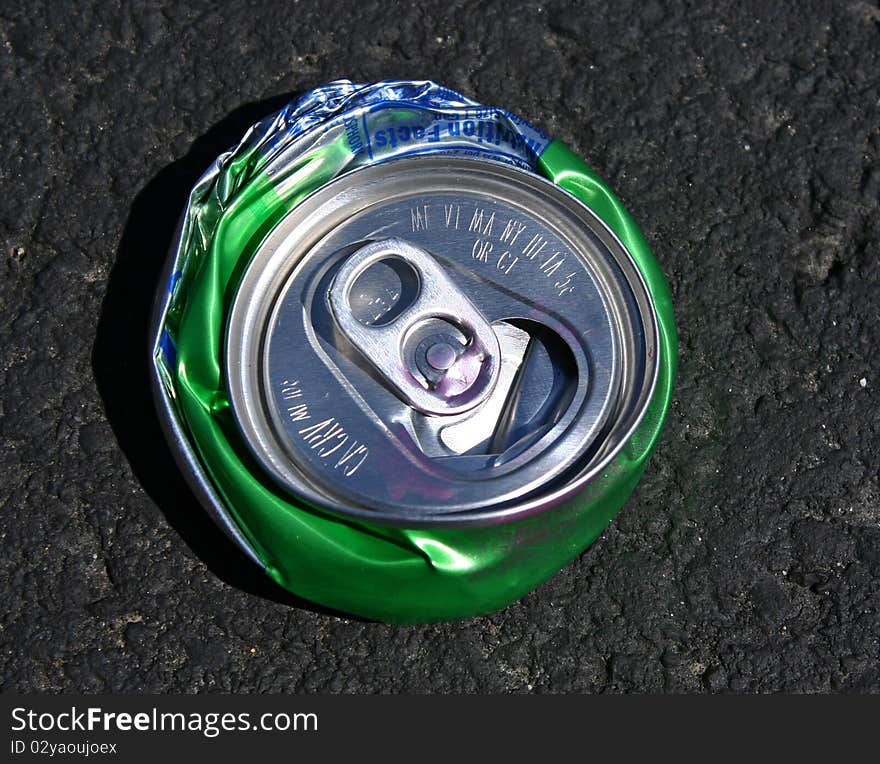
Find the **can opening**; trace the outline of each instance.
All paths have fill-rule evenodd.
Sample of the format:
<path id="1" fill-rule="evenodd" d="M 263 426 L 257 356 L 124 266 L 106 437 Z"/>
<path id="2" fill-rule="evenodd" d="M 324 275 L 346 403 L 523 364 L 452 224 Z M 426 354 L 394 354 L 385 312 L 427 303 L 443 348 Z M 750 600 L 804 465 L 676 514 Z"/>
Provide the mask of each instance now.
<path id="1" fill-rule="evenodd" d="M 574 355 L 563 339 L 548 326 L 525 319 L 513 319 L 511 323 L 529 332 L 529 342 L 524 360 L 489 445 L 489 452 L 500 454 L 522 451 L 558 420 L 572 402 L 580 380 Z"/>

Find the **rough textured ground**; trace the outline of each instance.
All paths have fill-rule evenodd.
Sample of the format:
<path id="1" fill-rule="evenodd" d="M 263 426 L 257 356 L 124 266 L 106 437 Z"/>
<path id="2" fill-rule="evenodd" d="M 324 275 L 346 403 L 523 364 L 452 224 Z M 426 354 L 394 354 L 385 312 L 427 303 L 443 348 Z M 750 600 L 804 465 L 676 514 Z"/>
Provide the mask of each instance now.
<path id="1" fill-rule="evenodd" d="M 166 691 L 880 691 L 880 352 L 880 164 L 880 7 L 870 2 L 459 2 L 302 2 L 281 4 L 0 3 L 0 538 L 0 676 L 3 690 Z M 146 315 L 160 265 L 188 188 L 213 157 L 290 94 L 341 76 L 432 78 L 525 115 L 578 150 L 610 181 L 640 221 L 672 283 L 681 338 L 680 382 L 667 429 L 652 467 L 625 510 L 591 551 L 523 601 L 489 617 L 438 626 L 402 628 L 345 620 L 305 608 L 269 585 L 215 532 L 184 488 L 160 440 L 147 392 L 144 358 Z"/>

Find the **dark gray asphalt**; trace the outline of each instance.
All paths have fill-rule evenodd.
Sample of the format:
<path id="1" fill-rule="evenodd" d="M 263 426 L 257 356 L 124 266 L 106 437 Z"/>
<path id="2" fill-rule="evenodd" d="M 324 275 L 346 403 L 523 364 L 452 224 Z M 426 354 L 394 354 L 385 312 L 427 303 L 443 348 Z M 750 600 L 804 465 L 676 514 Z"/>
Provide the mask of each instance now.
<path id="1" fill-rule="evenodd" d="M 139 3 L 0 3 L 0 539 L 0 687 L 8 690 L 80 691 L 880 691 L 880 426 L 880 215 L 880 7 L 871 2 L 417 2 L 301 3 L 189 3 L 161 8 Z M 291 94 L 342 76 L 363 80 L 391 77 L 431 78 L 520 113 L 571 145 L 605 176 L 636 215 L 671 280 L 681 338 L 680 382 L 666 434 L 638 492 L 598 544 L 539 590 L 501 613 L 461 623 L 403 628 L 345 620 L 304 607 L 266 583 L 215 531 L 187 493 L 160 439 L 147 392 L 144 348 L 147 312 L 159 268 L 189 186 L 216 154 Z"/>

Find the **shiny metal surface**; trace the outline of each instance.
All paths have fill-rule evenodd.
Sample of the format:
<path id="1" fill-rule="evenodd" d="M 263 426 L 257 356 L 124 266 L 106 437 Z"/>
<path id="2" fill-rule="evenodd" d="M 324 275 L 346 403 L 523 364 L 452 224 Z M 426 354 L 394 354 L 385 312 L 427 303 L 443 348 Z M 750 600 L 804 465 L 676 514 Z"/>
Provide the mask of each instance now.
<path id="1" fill-rule="evenodd" d="M 501 361 L 497 384 L 484 404 L 475 409 L 456 416 L 432 417 L 413 417 L 413 427 L 420 447 L 428 456 L 440 456 L 465 453 L 474 450 L 487 440 L 487 435 L 496 431 L 504 411 L 510 400 L 510 396 L 529 343 L 528 333 L 508 323 L 499 322 L 492 326 L 499 343 Z"/>
<path id="2" fill-rule="evenodd" d="M 337 273 L 329 292 L 329 302 L 336 322 L 346 338 L 410 406 L 425 414 L 449 415 L 464 412 L 483 402 L 495 386 L 500 368 L 500 347 L 492 328 L 483 316 L 447 276 L 430 254 L 401 238 L 389 238 L 367 244 L 348 256 Z M 372 284 L 353 290 L 369 270 L 390 261 L 410 269 L 416 283 L 407 304 L 400 305 L 406 288 L 391 292 L 379 286 L 394 301 L 386 304 Z M 363 303 L 383 306 L 366 320 L 353 313 L 351 302 L 353 295 Z M 390 265 L 385 269 L 401 279 Z M 430 334 L 425 335 L 425 326 L 430 326 Z"/>
<path id="3" fill-rule="evenodd" d="M 242 278 L 227 328 L 227 378 L 233 409 L 243 433 L 258 460 L 280 484 L 314 504 L 349 515 L 408 525 L 487 523 L 540 511 L 579 489 L 610 461 L 641 418 L 657 374 L 657 326 L 646 288 L 628 253 L 604 224 L 582 203 L 535 175 L 488 162 L 421 157 L 362 169 L 333 181 L 297 206 L 266 238 Z M 405 306 L 395 315 L 402 324 L 386 334 L 396 345 L 377 363 L 381 344 L 364 344 L 359 327 L 380 333 L 396 322 L 381 323 L 389 305 L 373 302 L 384 294 L 396 302 L 404 283 L 388 288 L 385 276 L 377 277 L 360 304 L 349 302 L 350 288 L 365 269 L 356 257 L 373 257 L 388 239 L 400 240 L 439 265 L 454 294 L 461 294 L 492 327 L 492 341 L 480 340 L 500 362 L 493 367 L 493 386 L 470 411 L 428 416 L 431 406 L 413 406 L 412 389 L 401 384 L 387 358 L 395 357 L 431 387 L 462 354 L 469 340 L 466 325 L 450 326 L 441 311 L 423 313 L 419 322 L 407 320 Z"/>

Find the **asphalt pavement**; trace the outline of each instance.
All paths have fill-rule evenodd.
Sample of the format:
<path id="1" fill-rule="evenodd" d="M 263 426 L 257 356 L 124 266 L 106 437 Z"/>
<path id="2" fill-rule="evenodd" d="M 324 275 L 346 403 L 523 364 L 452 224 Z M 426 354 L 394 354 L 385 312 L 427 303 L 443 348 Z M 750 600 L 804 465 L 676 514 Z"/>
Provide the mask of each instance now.
<path id="1" fill-rule="evenodd" d="M 274 3 L 10 2 L 0 2 L 0 560 L 0 690 L 61 692 L 857 692 L 880 691 L 880 204 L 880 6 L 871 2 L 681 2 L 363 1 Z M 341 77 L 364 81 L 392 78 L 431 79 L 520 114 L 571 146 L 605 177 L 638 220 L 671 282 L 680 339 L 679 381 L 667 428 L 646 476 L 623 511 L 593 548 L 525 599 L 491 616 L 431 626 L 397 627 L 344 618 L 304 603 L 276 588 L 226 541 L 189 494 L 161 438 L 148 389 L 145 346 L 149 308 L 163 261 L 190 186 L 220 151 L 295 94 Z"/>

